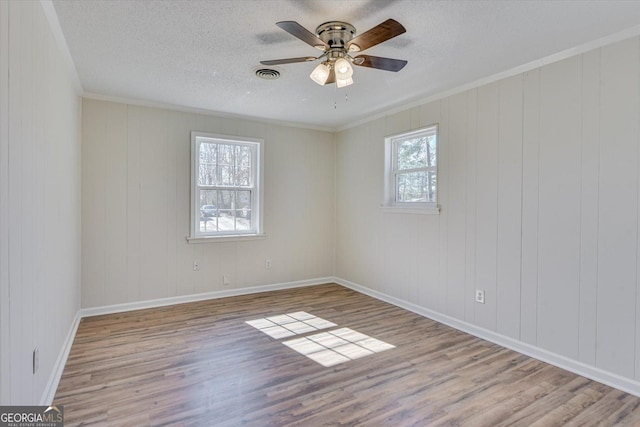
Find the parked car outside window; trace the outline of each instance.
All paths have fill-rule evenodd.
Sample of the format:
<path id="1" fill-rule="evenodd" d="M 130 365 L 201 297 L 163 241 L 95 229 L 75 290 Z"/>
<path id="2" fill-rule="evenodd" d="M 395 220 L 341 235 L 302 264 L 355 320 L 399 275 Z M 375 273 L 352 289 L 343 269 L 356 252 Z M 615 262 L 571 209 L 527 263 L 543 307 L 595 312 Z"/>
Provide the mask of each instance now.
<path id="1" fill-rule="evenodd" d="M 216 206 L 212 205 L 203 205 L 200 210 L 201 214 L 201 216 L 206 217 L 212 217 L 217 216 L 217 210 Z"/>

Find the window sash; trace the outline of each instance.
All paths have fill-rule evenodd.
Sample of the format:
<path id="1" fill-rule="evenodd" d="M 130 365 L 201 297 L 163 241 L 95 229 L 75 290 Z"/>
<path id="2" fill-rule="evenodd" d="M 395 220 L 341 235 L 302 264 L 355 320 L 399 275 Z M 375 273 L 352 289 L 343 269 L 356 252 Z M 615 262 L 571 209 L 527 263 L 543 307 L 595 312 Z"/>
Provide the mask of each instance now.
<path id="1" fill-rule="evenodd" d="M 254 167 L 256 158 L 255 153 L 255 144 L 248 143 L 244 143 L 240 141 L 232 141 L 215 138 L 197 137 L 197 165 L 198 179 L 195 183 L 200 186 L 204 185 L 215 186 L 229 186 L 233 187 L 240 186 L 253 186 L 255 181 Z M 250 155 L 250 161 L 248 166 L 239 164 L 236 147 L 248 148 Z M 212 154 L 214 158 L 213 161 L 205 162 L 201 162 L 202 146 L 206 144 L 210 144 L 215 146 Z M 200 184 L 201 172 L 202 165 L 209 166 L 213 173 L 209 175 L 211 179 L 211 183 L 207 184 Z M 238 178 L 238 171 L 243 169 L 250 169 L 249 184 L 237 184 Z M 234 147 L 228 155 L 227 162 L 221 160 L 222 153 L 221 146 Z M 231 174 L 234 182 L 230 183 L 223 178 L 224 170 Z"/>
<path id="2" fill-rule="evenodd" d="M 393 175 L 395 192 L 394 199 L 394 203 L 398 205 L 410 205 L 412 206 L 420 204 L 432 204 L 436 203 L 437 197 L 437 168 L 434 166 L 426 168 L 419 168 L 407 170 L 396 171 Z M 414 174 L 424 172 L 425 174 L 425 195 L 428 200 L 422 201 L 400 201 L 400 186 L 398 185 L 400 177 Z M 436 174 L 436 183 L 435 187 L 432 191 L 429 184 L 430 174 Z"/>

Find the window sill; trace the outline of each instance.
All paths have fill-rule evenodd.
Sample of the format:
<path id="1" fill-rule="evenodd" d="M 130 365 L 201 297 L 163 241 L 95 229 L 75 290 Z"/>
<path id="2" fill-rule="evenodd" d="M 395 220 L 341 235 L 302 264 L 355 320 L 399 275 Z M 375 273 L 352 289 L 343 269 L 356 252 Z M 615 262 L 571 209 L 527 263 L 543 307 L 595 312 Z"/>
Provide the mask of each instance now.
<path id="1" fill-rule="evenodd" d="M 258 240 L 262 240 L 266 239 L 267 235 L 265 234 L 243 234 L 239 235 L 225 235 L 219 236 L 185 237 L 189 244 L 194 243 L 198 244 L 203 243 L 216 243 L 220 242 L 243 241 Z"/>
<path id="2" fill-rule="evenodd" d="M 438 215 L 440 211 L 440 206 L 432 207 L 409 207 L 387 206 L 381 206 L 380 209 L 382 213 L 403 214 L 413 214 L 434 215 Z"/>

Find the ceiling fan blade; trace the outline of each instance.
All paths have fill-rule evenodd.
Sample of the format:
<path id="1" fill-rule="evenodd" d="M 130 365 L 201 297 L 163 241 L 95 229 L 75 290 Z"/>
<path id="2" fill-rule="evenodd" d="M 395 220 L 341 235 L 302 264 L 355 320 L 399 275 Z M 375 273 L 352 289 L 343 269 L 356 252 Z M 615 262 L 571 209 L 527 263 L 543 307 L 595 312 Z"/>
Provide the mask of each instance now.
<path id="1" fill-rule="evenodd" d="M 276 23 L 276 25 L 285 31 L 296 37 L 301 40 L 310 45 L 321 50 L 329 50 L 329 45 L 295 21 L 281 21 Z"/>
<path id="2" fill-rule="evenodd" d="M 357 36 L 347 43 L 347 49 L 350 51 L 362 51 L 406 32 L 406 29 L 398 22 L 393 19 L 389 19 L 374 27 L 364 33 Z"/>
<path id="3" fill-rule="evenodd" d="M 313 61 L 317 59 L 316 57 L 296 57 L 298 58 L 294 58 L 282 59 L 274 60 L 260 61 L 261 64 L 269 66 L 276 65 L 293 63 L 306 62 Z"/>
<path id="4" fill-rule="evenodd" d="M 396 72 L 401 70 L 408 62 L 408 61 L 368 55 L 359 55 L 354 58 L 354 64 L 360 66 L 384 70 Z M 362 62 L 359 60 L 362 59 Z"/>

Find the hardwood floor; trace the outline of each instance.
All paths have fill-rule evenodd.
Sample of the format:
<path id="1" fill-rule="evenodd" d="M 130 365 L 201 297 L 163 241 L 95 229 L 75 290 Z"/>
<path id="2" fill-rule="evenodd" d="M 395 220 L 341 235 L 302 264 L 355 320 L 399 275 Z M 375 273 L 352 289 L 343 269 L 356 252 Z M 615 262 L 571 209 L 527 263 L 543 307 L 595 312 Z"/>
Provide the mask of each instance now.
<path id="1" fill-rule="evenodd" d="M 640 399 L 625 393 L 482 340 L 404 310 L 334 284 L 198 302 L 132 312 L 84 318 L 81 323 L 53 403 L 64 405 L 66 426 L 88 425 L 299 426 L 341 425 L 385 426 L 469 426 L 640 425 Z M 393 345 L 395 348 L 327 368 L 281 344 L 289 338 L 273 339 L 244 321 L 299 311 L 303 311 Z"/>

